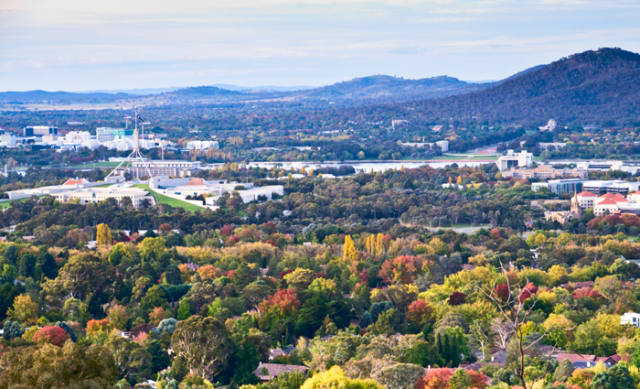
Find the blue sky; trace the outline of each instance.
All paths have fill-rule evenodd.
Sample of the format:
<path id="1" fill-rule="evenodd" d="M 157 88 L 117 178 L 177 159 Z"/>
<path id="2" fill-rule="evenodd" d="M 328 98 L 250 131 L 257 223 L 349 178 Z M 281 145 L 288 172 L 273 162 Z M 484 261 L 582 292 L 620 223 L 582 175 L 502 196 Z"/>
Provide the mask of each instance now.
<path id="1" fill-rule="evenodd" d="M 145 88 L 226 83 L 246 86 L 261 85 L 321 85 L 372 74 L 387 74 L 409 78 L 419 78 L 446 74 L 466 80 L 496 80 L 537 64 L 550 62 L 564 56 L 589 49 L 613 46 L 640 52 L 640 0 L 385 0 L 375 1 L 353 0 L 336 1 L 328 0 L 180 0 L 0 0 L 0 90 L 81 90 Z"/>

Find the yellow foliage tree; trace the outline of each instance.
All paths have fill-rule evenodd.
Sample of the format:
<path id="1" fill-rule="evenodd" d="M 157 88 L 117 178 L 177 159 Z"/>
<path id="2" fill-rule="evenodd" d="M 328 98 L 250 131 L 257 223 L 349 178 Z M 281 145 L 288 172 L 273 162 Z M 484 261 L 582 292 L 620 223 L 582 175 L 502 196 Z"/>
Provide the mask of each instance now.
<path id="1" fill-rule="evenodd" d="M 343 260 L 348 263 L 353 262 L 357 259 L 357 254 L 354 242 L 350 235 L 345 235 L 344 245 L 343 250 Z"/>
<path id="2" fill-rule="evenodd" d="M 8 309 L 7 315 L 13 319 L 19 322 L 28 323 L 34 323 L 38 316 L 39 307 L 38 303 L 32 300 L 28 294 L 21 294 L 15 297 L 12 307 Z"/>
<path id="3" fill-rule="evenodd" d="M 371 379 L 351 379 L 347 377 L 342 369 L 337 366 L 333 366 L 329 370 L 315 374 L 304 382 L 300 389 L 330 389 L 334 388 L 357 389 L 381 389 L 383 388 Z"/>
<path id="4" fill-rule="evenodd" d="M 104 223 L 100 223 L 97 227 L 97 235 L 96 239 L 98 245 L 102 246 L 106 245 L 110 245 L 112 242 L 112 238 L 111 231 L 108 225 Z"/>

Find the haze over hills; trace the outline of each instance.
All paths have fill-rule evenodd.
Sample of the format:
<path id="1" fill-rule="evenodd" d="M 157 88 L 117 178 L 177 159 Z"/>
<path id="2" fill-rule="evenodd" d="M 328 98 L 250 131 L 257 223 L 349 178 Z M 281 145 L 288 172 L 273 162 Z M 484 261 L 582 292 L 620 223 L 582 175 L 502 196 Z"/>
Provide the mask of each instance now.
<path id="1" fill-rule="evenodd" d="M 531 67 L 499 82 L 471 83 L 447 76 L 443 76 L 413 80 L 383 75 L 363 77 L 322 87 L 298 90 L 266 90 L 243 89 L 233 90 L 212 86 L 189 87 L 146 96 L 121 93 L 82 93 L 37 91 L 0 93 L 0 105 L 12 107 L 37 103 L 64 104 L 79 102 L 93 104 L 126 102 L 143 106 L 200 105 L 238 103 L 240 107 L 245 103 L 258 104 L 255 109 L 260 109 L 260 103 L 278 103 L 278 110 L 269 115 L 283 117 L 296 114 L 292 110 L 323 108 L 305 115 L 306 125 L 315 126 L 314 121 L 335 123 L 335 119 L 328 122 L 322 115 L 332 115 L 343 118 L 343 123 L 354 121 L 361 123 L 393 119 L 406 119 L 414 123 L 443 120 L 450 118 L 507 122 L 546 120 L 551 117 L 567 122 L 575 121 L 594 122 L 613 120 L 626 123 L 636 121 L 640 110 L 640 55 L 617 48 L 605 48 L 576 54 L 558 60 L 550 64 Z"/>
<path id="2" fill-rule="evenodd" d="M 58 104 L 83 103 L 105 103 L 119 100 L 128 101 L 140 99 L 141 105 L 191 104 L 205 104 L 217 102 L 256 100 L 280 98 L 292 101 L 334 100 L 338 101 L 387 102 L 443 97 L 488 88 L 492 83 L 468 83 L 452 77 L 442 76 L 414 80 L 382 75 L 374 75 L 355 79 L 317 88 L 303 87 L 281 87 L 271 86 L 247 88 L 222 84 L 215 86 L 200 86 L 183 88 L 151 89 L 142 89 L 116 92 L 110 91 L 80 92 L 50 92 L 44 91 L 0 92 L 0 103 L 29 104 L 39 103 Z"/>

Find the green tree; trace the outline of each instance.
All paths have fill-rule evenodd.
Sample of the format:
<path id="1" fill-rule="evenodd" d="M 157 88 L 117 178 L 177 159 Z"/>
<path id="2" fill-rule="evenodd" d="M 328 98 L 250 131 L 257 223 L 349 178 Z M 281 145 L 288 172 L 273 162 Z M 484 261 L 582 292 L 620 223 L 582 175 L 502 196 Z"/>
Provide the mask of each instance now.
<path id="1" fill-rule="evenodd" d="M 227 364 L 233 349 L 233 343 L 225 326 L 219 320 L 209 317 L 203 317 L 195 315 L 186 320 L 179 322 L 172 336 L 171 342 L 171 346 L 177 356 L 184 360 L 191 373 L 203 377 L 213 378 L 222 371 Z"/>
<path id="2" fill-rule="evenodd" d="M 448 387 L 450 389 L 468 389 L 472 381 L 464 369 L 457 369 L 450 379 L 449 378 Z"/>
<path id="3" fill-rule="evenodd" d="M 150 353 L 143 347 L 137 343 L 119 336 L 110 336 L 104 344 L 110 350 L 118 369 L 119 377 L 124 379 L 133 384 L 140 382 L 151 375 L 152 357 Z"/>
<path id="4" fill-rule="evenodd" d="M 25 347 L 10 349 L 0 356 L 0 365 L 4 368 L 0 369 L 0 389 L 21 388 L 43 388 L 54 389 L 77 388 L 104 388 L 113 387 L 117 379 L 117 372 L 113 358 L 108 350 L 104 347 L 93 344 L 88 347 L 74 342 L 66 342 L 62 348 L 46 343 L 37 347 Z"/>
<path id="5" fill-rule="evenodd" d="M 625 365 L 618 364 L 595 375 L 591 384 L 591 388 L 596 389 L 634 389 L 635 385 L 633 379 Z"/>

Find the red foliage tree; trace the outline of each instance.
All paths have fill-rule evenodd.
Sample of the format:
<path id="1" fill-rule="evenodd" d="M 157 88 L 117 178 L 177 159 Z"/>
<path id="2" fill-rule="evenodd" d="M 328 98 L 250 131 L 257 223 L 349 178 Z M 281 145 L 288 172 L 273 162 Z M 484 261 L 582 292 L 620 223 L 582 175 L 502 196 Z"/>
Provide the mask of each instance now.
<path id="1" fill-rule="evenodd" d="M 419 380 L 415 387 L 417 389 L 447 389 L 449 381 L 456 371 L 458 369 L 452 368 L 434 368 L 428 370 L 427 374 Z M 485 389 L 488 385 L 488 379 L 485 375 L 474 370 L 465 370 L 470 380 L 469 389 Z"/>
<path id="2" fill-rule="evenodd" d="M 495 288 L 495 292 L 496 296 L 502 300 L 504 302 L 505 302 L 509 299 L 510 293 L 509 286 L 506 282 L 502 282 L 502 283 L 497 284 Z"/>
<path id="3" fill-rule="evenodd" d="M 265 312 L 273 308 L 276 308 L 284 312 L 290 312 L 300 307 L 300 302 L 294 289 L 281 289 L 271 296 L 259 304 L 259 311 Z"/>
<path id="4" fill-rule="evenodd" d="M 530 282 L 525 285 L 519 297 L 519 300 L 521 303 L 537 293 L 538 288 L 532 283 Z"/>
<path id="5" fill-rule="evenodd" d="M 602 298 L 602 295 L 597 291 L 590 287 L 586 286 L 575 290 L 573 294 L 574 299 L 584 298 L 597 299 Z"/>
<path id="6" fill-rule="evenodd" d="M 58 326 L 45 326 L 33 335 L 33 340 L 39 343 L 42 342 L 46 342 L 60 347 L 71 337 L 65 330 Z"/>
<path id="7" fill-rule="evenodd" d="M 418 273 L 421 272 L 424 261 L 422 258 L 411 256 L 400 256 L 386 260 L 382 265 L 378 275 L 384 282 L 389 284 L 394 283 L 410 283 L 414 281 Z"/>
<path id="8" fill-rule="evenodd" d="M 417 300 L 412 302 L 409 306 L 407 310 L 406 317 L 407 321 L 419 327 L 423 326 L 431 319 L 433 315 L 433 311 L 432 307 L 428 305 L 426 301 L 422 300 Z"/>
<path id="9" fill-rule="evenodd" d="M 461 292 L 455 291 L 449 297 L 449 302 L 448 300 L 449 305 L 460 305 L 465 303 L 467 295 Z"/>

